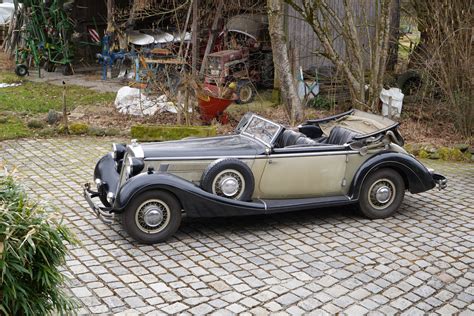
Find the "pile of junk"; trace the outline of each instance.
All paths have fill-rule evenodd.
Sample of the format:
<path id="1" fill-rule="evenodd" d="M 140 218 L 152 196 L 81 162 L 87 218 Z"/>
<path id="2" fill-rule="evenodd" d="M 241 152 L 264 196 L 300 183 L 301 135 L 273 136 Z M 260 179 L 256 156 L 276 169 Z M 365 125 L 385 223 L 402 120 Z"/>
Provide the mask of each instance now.
<path id="1" fill-rule="evenodd" d="M 192 45 L 190 32 L 168 31 L 157 29 L 143 29 L 127 33 L 128 51 L 122 48 L 118 50 L 112 49 L 111 38 L 103 37 L 102 52 L 97 56 L 103 67 L 102 78 L 126 78 L 133 81 L 143 89 L 163 92 L 160 96 L 164 108 L 170 109 L 169 101 L 183 105 L 182 99 L 186 93 L 186 89 L 190 87 L 199 107 L 201 120 L 207 124 L 216 119 L 223 123 L 229 121 L 224 111 L 231 103 L 244 104 L 254 101 L 257 87 L 272 88 L 274 79 L 273 64 L 267 17 L 263 15 L 238 15 L 229 19 L 220 32 L 210 32 L 207 47 L 200 47 L 198 55 L 203 56 L 196 64 L 196 71 L 192 69 L 192 58 L 190 53 Z M 137 94 L 137 90 L 128 90 L 132 94 Z M 124 113 L 129 113 L 128 109 L 123 109 Z M 138 101 L 144 103 L 141 96 Z"/>
<path id="2" fill-rule="evenodd" d="M 209 123 L 217 118 L 222 124 L 228 120 L 224 110 L 232 103 L 244 104 L 254 101 L 257 87 L 273 87 L 274 74 L 270 38 L 268 30 L 268 17 L 264 14 L 249 14 L 223 15 L 225 2 L 221 0 L 216 14 L 209 19 L 214 20 L 211 27 L 199 30 L 195 22 L 191 25 L 192 4 L 188 6 L 186 21 L 169 18 L 166 23 L 133 23 L 132 28 L 115 16 L 100 26 L 88 25 L 86 31 L 78 26 L 80 22 L 73 12 L 82 9 L 80 0 L 15 0 L 15 9 L 10 22 L 11 33 L 8 42 L 15 57 L 16 64 L 15 71 L 18 76 L 27 76 L 33 68 L 41 78 L 41 71 L 52 72 L 60 69 L 65 76 L 76 74 L 78 60 L 85 59 L 77 53 L 85 47 L 92 52 L 101 79 L 127 83 L 117 95 L 116 105 L 121 113 L 136 115 L 151 115 L 161 110 L 176 112 L 190 108 L 187 103 L 197 103 L 202 122 Z M 197 33 L 193 37 L 192 30 Z"/>

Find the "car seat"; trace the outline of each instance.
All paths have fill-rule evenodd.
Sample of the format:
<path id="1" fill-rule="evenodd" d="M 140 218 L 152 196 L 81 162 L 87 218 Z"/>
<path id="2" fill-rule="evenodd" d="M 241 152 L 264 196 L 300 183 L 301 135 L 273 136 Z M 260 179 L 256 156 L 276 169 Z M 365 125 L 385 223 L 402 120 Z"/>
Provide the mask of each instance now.
<path id="1" fill-rule="evenodd" d="M 350 130 L 340 126 L 334 126 L 330 132 L 329 136 L 325 142 L 325 143 L 330 144 L 339 145 L 343 145 L 353 140 L 354 138 L 355 137 L 361 135 L 358 133 Z"/>
<path id="2" fill-rule="evenodd" d="M 315 145 L 318 143 L 315 141 L 303 134 L 292 130 L 286 129 L 288 130 L 284 130 L 277 143 L 279 148 L 282 148 L 290 146 L 299 145 Z"/>

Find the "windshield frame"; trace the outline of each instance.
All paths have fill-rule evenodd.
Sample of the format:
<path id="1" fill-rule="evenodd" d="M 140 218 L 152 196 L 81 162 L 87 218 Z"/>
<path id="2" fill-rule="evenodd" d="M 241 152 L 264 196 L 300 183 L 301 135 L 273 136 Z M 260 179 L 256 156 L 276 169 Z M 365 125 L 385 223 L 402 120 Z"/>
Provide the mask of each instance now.
<path id="1" fill-rule="evenodd" d="M 260 116 L 255 114 L 252 114 L 243 127 L 241 128 L 240 133 L 241 134 L 251 138 L 257 140 L 262 143 L 271 148 L 273 148 L 273 144 L 284 128 L 282 125 Z M 275 133 L 272 137 L 269 143 L 251 133 L 247 132 L 247 129 L 254 118 L 264 121 L 268 123 L 277 127 L 278 127 L 277 131 Z"/>

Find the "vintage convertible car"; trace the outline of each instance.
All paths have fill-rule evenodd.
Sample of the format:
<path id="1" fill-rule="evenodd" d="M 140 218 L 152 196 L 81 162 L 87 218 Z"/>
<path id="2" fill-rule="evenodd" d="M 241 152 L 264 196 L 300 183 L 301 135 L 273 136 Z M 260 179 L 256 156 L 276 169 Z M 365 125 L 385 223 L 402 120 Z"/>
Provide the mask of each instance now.
<path id="1" fill-rule="evenodd" d="M 355 110 L 318 120 L 309 120 L 295 131 L 249 112 L 242 118 L 233 135 L 204 138 L 189 138 L 176 141 L 149 143 L 113 144 L 113 151 L 102 157 L 95 167 L 94 176 L 97 191 L 92 191 L 89 184 L 85 184 L 84 195 L 90 206 L 103 221 L 111 222 L 115 214 L 121 214 L 123 226 L 130 236 L 143 243 L 152 243 L 164 241 L 176 232 L 184 214 L 189 217 L 209 217 L 263 214 L 341 205 L 355 204 L 363 215 L 371 219 L 384 218 L 394 213 L 401 204 L 406 190 L 412 193 L 421 193 L 437 186 L 441 189 L 446 187 L 446 178 L 430 170 L 403 149 L 403 139 L 397 130 L 399 124 L 387 118 Z M 101 199 L 102 207 L 92 201 L 95 197 Z"/>

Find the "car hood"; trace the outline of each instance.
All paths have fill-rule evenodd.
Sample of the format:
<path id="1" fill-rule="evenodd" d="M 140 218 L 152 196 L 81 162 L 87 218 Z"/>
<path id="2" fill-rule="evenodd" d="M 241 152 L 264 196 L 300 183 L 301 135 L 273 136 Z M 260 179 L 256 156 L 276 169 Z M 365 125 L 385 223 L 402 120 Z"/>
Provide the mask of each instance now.
<path id="1" fill-rule="evenodd" d="M 223 136 L 203 138 L 190 138 L 177 141 L 173 141 L 146 143 L 138 144 L 130 147 L 136 156 L 141 156 L 147 159 L 170 157 L 214 157 L 237 156 L 253 156 L 265 153 L 266 148 L 264 144 L 245 136 L 239 135 L 233 135 L 231 136 Z"/>

